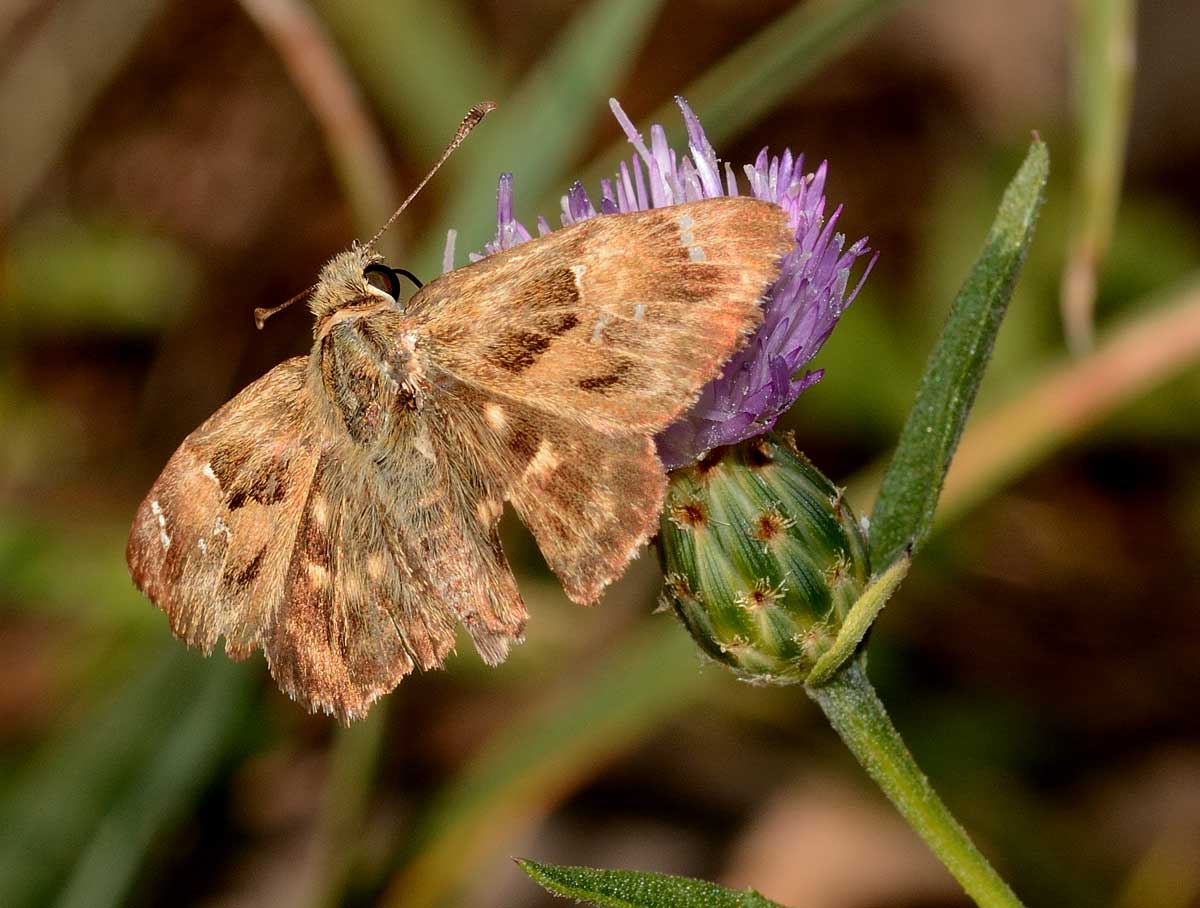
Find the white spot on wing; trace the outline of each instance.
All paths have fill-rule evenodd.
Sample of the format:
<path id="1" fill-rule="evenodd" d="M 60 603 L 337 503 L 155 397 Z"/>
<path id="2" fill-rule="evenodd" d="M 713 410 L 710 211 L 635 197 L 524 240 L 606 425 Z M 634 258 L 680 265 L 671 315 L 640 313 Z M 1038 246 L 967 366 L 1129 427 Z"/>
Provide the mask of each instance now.
<path id="1" fill-rule="evenodd" d="M 306 565 L 306 571 L 309 578 L 316 587 L 323 587 L 327 585 L 329 580 L 329 574 L 327 569 L 323 566 L 314 562 L 308 562 Z"/>
<path id="2" fill-rule="evenodd" d="M 383 554 L 377 552 L 373 552 L 368 556 L 366 566 L 368 575 L 373 581 L 378 581 L 384 576 L 386 565 Z"/>
<path id="3" fill-rule="evenodd" d="M 634 309 L 634 320 L 639 321 L 644 320 L 645 312 L 646 307 L 644 303 L 638 303 Z"/>
<path id="4" fill-rule="evenodd" d="M 688 215 L 682 215 L 676 219 L 680 232 L 680 241 L 688 250 L 689 259 L 693 262 L 701 262 L 707 260 L 704 251 L 696 242 L 692 230 L 696 222 Z"/>
<path id="5" fill-rule="evenodd" d="M 591 338 L 591 343 L 600 343 L 603 338 L 603 331 L 611 319 L 607 313 L 601 313 L 598 318 L 594 326 Z"/>
<path id="6" fill-rule="evenodd" d="M 413 439 L 413 446 L 417 452 L 430 461 L 436 462 L 436 454 L 433 448 L 427 429 L 424 425 L 420 425 L 417 433 Z"/>
<path id="7" fill-rule="evenodd" d="M 532 474 L 536 476 L 551 472 L 559 465 L 559 458 L 550 439 L 543 439 L 525 471 L 526 475 Z"/>
<path id="8" fill-rule="evenodd" d="M 202 469 L 202 474 L 206 477 L 219 485 L 219 481 L 210 463 L 206 463 Z"/>
<path id="9" fill-rule="evenodd" d="M 485 528 L 490 528 L 494 522 L 502 513 L 502 506 L 500 502 L 495 499 L 489 498 L 484 498 L 478 502 L 476 507 L 477 517 L 481 525 Z"/>
<path id="10" fill-rule="evenodd" d="M 445 493 L 441 487 L 434 487 L 429 493 L 418 500 L 418 506 L 422 508 L 427 508 L 446 497 Z"/>
<path id="11" fill-rule="evenodd" d="M 498 431 L 503 430 L 506 425 L 506 418 L 504 409 L 501 405 L 494 403 L 488 403 L 484 409 L 485 417 L 489 425 L 494 429 Z"/>
<path id="12" fill-rule="evenodd" d="M 681 241 L 684 245 L 691 245 L 694 241 L 694 237 L 692 231 L 695 221 L 688 215 L 682 215 L 676 219 L 679 228 Z"/>
<path id="13" fill-rule="evenodd" d="M 322 496 L 318 495 L 314 497 L 312 507 L 312 517 L 317 524 L 322 527 L 326 525 L 328 518 L 328 505 L 326 499 Z"/>
<path id="14" fill-rule="evenodd" d="M 158 500 L 156 499 L 151 501 L 151 509 L 158 522 L 160 543 L 165 551 L 169 549 L 171 542 L 171 538 L 166 529 L 166 518 L 163 510 Z"/>

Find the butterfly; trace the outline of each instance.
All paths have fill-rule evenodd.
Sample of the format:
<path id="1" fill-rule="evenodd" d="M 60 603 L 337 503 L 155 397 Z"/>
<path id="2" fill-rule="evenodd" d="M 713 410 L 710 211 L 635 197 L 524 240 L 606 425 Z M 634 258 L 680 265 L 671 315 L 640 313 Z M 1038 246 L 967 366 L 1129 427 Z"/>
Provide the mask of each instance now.
<path id="1" fill-rule="evenodd" d="M 770 203 L 735 196 L 582 221 L 442 275 L 401 303 L 399 271 L 387 266 L 370 243 L 354 246 L 326 263 L 307 299 L 315 322 L 312 352 L 284 361 L 235 396 L 182 442 L 137 510 L 126 556 L 135 584 L 167 615 L 173 634 L 208 654 L 223 636 L 227 654 L 238 660 L 261 648 L 280 689 L 310 709 L 354 721 L 412 670 L 441 667 L 462 624 L 484 661 L 495 666 L 521 638 L 526 610 L 496 531 L 506 502 L 515 509 L 572 601 L 592 604 L 656 530 L 667 481 L 652 438 L 686 410 L 761 319 L 760 303 L 792 241 L 783 210 Z"/>

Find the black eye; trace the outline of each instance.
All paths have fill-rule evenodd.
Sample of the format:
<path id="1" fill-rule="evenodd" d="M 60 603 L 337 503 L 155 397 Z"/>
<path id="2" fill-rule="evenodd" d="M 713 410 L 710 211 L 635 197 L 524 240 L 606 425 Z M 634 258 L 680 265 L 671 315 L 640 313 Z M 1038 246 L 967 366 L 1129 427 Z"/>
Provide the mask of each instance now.
<path id="1" fill-rule="evenodd" d="M 400 292 L 400 284 L 398 276 L 394 270 L 381 263 L 376 262 L 369 265 L 364 269 L 363 276 L 368 285 L 385 292 L 394 300 L 398 300 Z"/>

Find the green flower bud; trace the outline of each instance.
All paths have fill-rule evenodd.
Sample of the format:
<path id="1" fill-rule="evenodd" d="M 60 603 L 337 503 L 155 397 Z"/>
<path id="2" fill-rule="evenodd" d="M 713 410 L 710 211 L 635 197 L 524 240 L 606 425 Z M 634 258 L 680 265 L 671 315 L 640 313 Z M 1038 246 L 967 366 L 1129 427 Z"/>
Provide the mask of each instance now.
<path id="1" fill-rule="evenodd" d="M 672 472 L 658 539 L 665 576 L 664 601 L 674 609 L 702 650 L 747 680 L 780 684 L 801 683 L 837 636 L 846 613 L 866 588 L 870 572 L 863 528 L 837 488 L 797 450 L 791 434 L 771 433 L 713 451 L 698 464 Z"/>

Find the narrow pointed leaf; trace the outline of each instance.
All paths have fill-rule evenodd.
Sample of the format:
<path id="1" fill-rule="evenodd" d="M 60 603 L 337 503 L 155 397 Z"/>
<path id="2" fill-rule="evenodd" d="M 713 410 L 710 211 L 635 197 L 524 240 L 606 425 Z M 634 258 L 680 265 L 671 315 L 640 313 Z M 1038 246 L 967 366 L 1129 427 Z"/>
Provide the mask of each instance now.
<path id="1" fill-rule="evenodd" d="M 819 658 L 805 681 L 808 686 L 818 686 L 827 682 L 842 668 L 858 649 L 870 628 L 891 596 L 907 574 L 911 562 L 909 556 L 905 555 L 896 560 L 887 570 L 873 579 L 871 584 L 850 609 L 832 646 Z"/>
<path id="2" fill-rule="evenodd" d="M 718 149 L 757 123 L 825 67 L 878 28 L 904 4 L 905 0 L 836 0 L 832 2 L 796 4 L 678 91 L 701 117 L 707 137 Z M 603 177 L 610 176 L 620 160 L 628 157 L 630 146 L 623 135 L 596 157 L 579 176 L 590 189 Z M 673 100 L 667 100 L 649 115 L 636 117 L 638 124 L 663 124 L 673 148 L 687 135 Z M 545 199 L 547 205 L 557 199 Z"/>
<path id="3" fill-rule="evenodd" d="M 557 866 L 520 859 L 516 862 L 535 881 L 553 894 L 603 908 L 782 908 L 777 904 L 750 890 L 740 891 L 727 889 L 705 881 L 654 873 Z"/>
<path id="4" fill-rule="evenodd" d="M 928 537 L 944 479 L 976 395 L 1018 275 L 1030 245 L 1048 177 L 1049 157 L 1044 142 L 1036 140 L 1006 191 L 984 247 L 952 305 L 947 323 L 936 343 L 877 500 L 871 522 L 872 561 L 880 571 L 886 568 L 911 544 L 915 552 Z"/>
<path id="5" fill-rule="evenodd" d="M 455 897 L 476 868 L 505 853 L 564 798 L 615 755 L 623 752 L 667 719 L 692 707 L 721 675 L 697 670 L 696 647 L 674 621 L 660 620 L 624 640 L 612 660 L 553 694 L 528 715 L 514 718 L 506 732 L 484 749 L 446 790 L 436 797 L 409 840 L 409 854 L 382 905 L 424 908 L 455 903 Z"/>
<path id="6" fill-rule="evenodd" d="M 1090 0 L 1076 3 L 1074 87 L 1078 158 L 1072 195 L 1073 211 L 1068 259 L 1062 282 L 1062 312 L 1068 344 L 1077 355 L 1092 347 L 1097 278 L 1110 244 L 1117 213 L 1129 131 L 1135 63 L 1136 0 Z"/>
<path id="7" fill-rule="evenodd" d="M 192 684 L 174 697 L 167 715 L 139 732 L 153 740 L 156 749 L 139 768 L 136 776 L 114 803 L 79 856 L 56 903 L 59 908 L 116 908 L 128 904 L 140 873 L 175 828 L 186 820 L 193 806 L 226 760 L 249 708 L 256 674 L 252 667 L 231 662 L 223 657 L 189 668 Z"/>
<path id="8" fill-rule="evenodd" d="M 485 200 L 494 199 L 499 171 L 512 171 L 518 198 L 533 200 L 567 188 L 566 174 L 588 142 L 589 132 L 607 108 L 607 101 L 629 72 L 664 0 L 592 0 L 568 21 L 554 43 L 516 87 L 505 95 L 488 121 L 456 154 L 458 173 L 444 221 L 458 230 L 465 250 L 479 248 L 494 230 L 496 209 Z M 434 263 L 440 262 L 445 233 L 432 232 L 413 258 L 430 274 Z"/>

